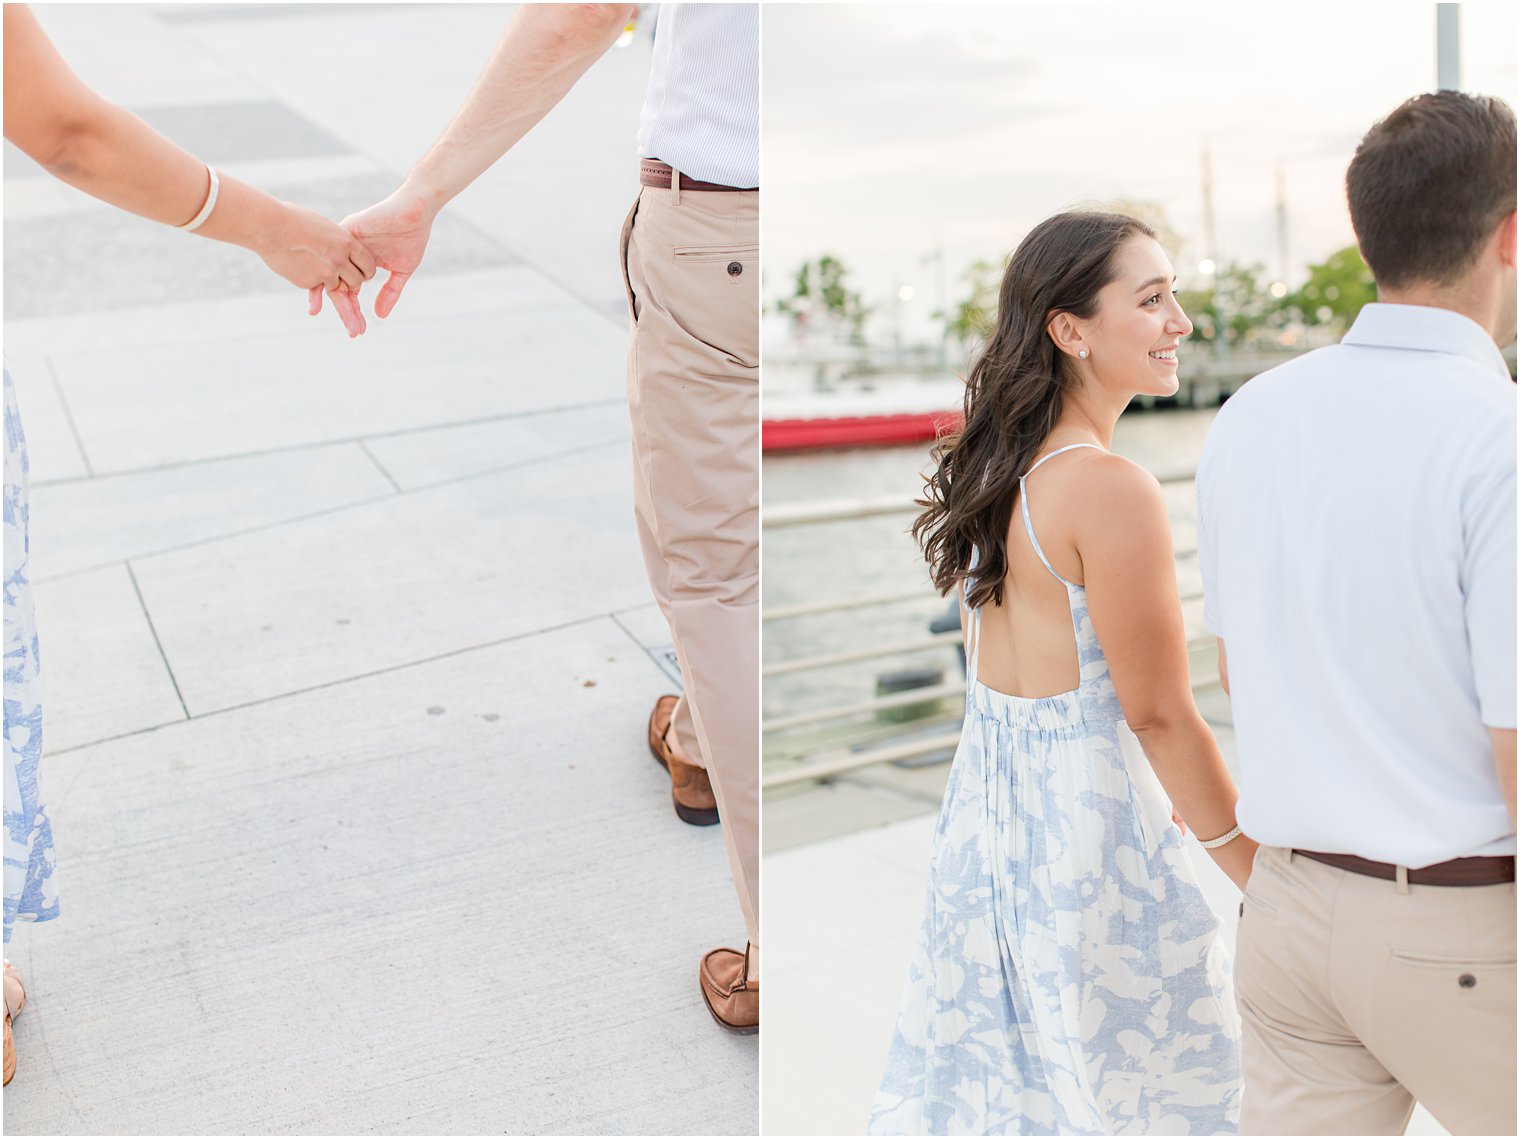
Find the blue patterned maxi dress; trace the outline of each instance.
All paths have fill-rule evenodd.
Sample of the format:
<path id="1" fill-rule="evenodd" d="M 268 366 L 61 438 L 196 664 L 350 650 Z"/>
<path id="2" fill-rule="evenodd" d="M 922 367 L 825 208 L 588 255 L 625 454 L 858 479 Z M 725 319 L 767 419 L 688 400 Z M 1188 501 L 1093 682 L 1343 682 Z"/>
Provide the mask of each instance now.
<path id="1" fill-rule="evenodd" d="M 55 863 L 50 822 L 41 793 L 42 715 L 38 647 L 31 592 L 27 576 L 28 542 L 28 467 L 24 437 L 8 368 L 4 372 L 4 732 L 5 736 L 4 837 L 4 942 L 8 944 L 15 921 L 44 921 L 58 916 L 59 906 L 53 874 Z"/>
<path id="2" fill-rule="evenodd" d="M 1080 665 L 1079 688 L 1052 697 L 1022 698 L 994 691 L 976 680 L 980 614 L 971 611 L 967 711 L 933 843 L 926 914 L 909 972 L 907 989 L 868 1129 L 873 1134 L 1212 1134 L 1236 1132 L 1240 1098 L 1239 1024 L 1229 987 L 1229 961 L 1216 918 L 1197 883 L 1167 798 L 1123 717 L 1082 589 L 1055 574 L 1034 536 L 1023 478 L 1019 494 L 1028 538 L 1043 563 L 1067 588 Z"/>

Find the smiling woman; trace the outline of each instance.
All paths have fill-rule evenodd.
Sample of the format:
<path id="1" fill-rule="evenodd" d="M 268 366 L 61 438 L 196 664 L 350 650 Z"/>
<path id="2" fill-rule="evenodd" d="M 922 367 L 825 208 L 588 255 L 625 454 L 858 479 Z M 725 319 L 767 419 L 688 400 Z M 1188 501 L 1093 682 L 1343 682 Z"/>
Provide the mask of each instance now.
<path id="1" fill-rule="evenodd" d="M 1202 835 L 1220 867 L 1243 888 L 1256 846 L 1234 823 L 1236 792 L 1213 737 L 1194 704 L 1165 501 L 1153 476 L 1110 451 L 1115 422 L 1134 396 L 1176 391 L 1176 347 L 1192 328 L 1172 291 L 1172 267 L 1149 227 L 1125 214 L 1068 212 L 1033 228 L 1009 260 L 994 331 L 969 376 L 962 433 L 941 443 L 916 532 L 938 587 L 962 593 L 968 662 L 966 718 L 931 853 L 929 901 L 870 1129 L 878 1134 L 941 1132 L 1125 1133 L 1141 1121 L 1169 1134 L 1233 1131 L 1240 1107 L 1239 1021 L 1232 1003 L 1220 921 L 1210 909 L 1183 846 L 1182 818 Z"/>
<path id="2" fill-rule="evenodd" d="M 1002 600 L 1007 524 L 1018 481 L 1064 419 L 1068 404 L 1089 379 L 1123 391 L 1124 401 L 1137 394 L 1170 395 L 1176 388 L 1175 374 L 1169 370 L 1164 382 L 1143 362 L 1147 352 L 1174 347 L 1192 328 L 1165 283 L 1173 276 L 1151 228 L 1132 216 L 1076 211 L 1048 219 L 1028 235 L 1011 260 L 1001 286 L 994 332 L 970 371 L 964 404 L 964 429 L 936 450 L 937 468 L 930 477 L 927 509 L 914 528 L 934 569 L 934 582 L 943 592 L 970 578 L 973 563 L 977 570 L 968 600 L 973 606 Z"/>

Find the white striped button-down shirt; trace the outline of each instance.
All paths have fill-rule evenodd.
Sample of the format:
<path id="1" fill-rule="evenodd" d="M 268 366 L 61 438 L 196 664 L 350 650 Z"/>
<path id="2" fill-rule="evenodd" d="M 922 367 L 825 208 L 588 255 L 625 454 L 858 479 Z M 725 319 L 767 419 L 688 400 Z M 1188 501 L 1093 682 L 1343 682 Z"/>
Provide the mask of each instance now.
<path id="1" fill-rule="evenodd" d="M 638 142 L 640 156 L 664 161 L 692 179 L 741 188 L 759 187 L 759 13 L 757 4 L 676 4 L 659 5 L 650 80 L 642 112 Z"/>

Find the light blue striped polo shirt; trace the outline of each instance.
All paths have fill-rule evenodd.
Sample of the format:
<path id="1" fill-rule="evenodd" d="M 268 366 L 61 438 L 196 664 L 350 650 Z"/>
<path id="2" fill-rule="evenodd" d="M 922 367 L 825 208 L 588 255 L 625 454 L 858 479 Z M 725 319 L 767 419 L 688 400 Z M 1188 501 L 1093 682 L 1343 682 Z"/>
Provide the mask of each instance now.
<path id="1" fill-rule="evenodd" d="M 661 160 L 694 179 L 742 188 L 759 187 L 759 6 L 755 4 L 660 4 L 649 86 L 643 107 L 638 141 L 640 156 Z"/>

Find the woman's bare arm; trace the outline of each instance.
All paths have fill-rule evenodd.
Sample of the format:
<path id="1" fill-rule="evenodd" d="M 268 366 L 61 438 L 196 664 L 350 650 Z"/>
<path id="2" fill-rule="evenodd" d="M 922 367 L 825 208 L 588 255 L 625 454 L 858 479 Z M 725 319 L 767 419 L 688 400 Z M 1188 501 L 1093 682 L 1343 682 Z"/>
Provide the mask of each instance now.
<path id="1" fill-rule="evenodd" d="M 210 185 L 206 165 L 130 113 L 97 95 L 73 73 L 24 4 L 4 5 L 4 136 L 52 175 L 105 202 L 163 224 L 178 226 L 193 220 L 208 197 Z M 319 284 L 330 291 L 345 288 L 354 293 L 374 271 L 373 260 L 360 241 L 318 213 L 277 200 L 230 177 L 222 176 L 217 204 L 196 234 L 242 246 L 258 254 L 273 271 L 303 289 Z"/>
<path id="2" fill-rule="evenodd" d="M 1162 488 L 1148 472 L 1117 456 L 1102 456 L 1083 465 L 1076 530 L 1090 616 L 1104 651 L 1121 707 L 1176 810 L 1200 839 L 1213 839 L 1234 828 L 1237 793 L 1213 735 L 1197 709 L 1191 690 L 1186 639 L 1179 600 L 1170 530 Z M 1257 843 L 1243 836 L 1208 853 L 1243 890 Z"/>

